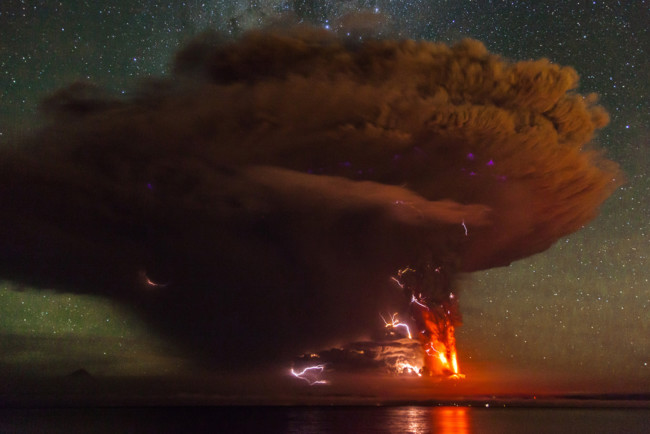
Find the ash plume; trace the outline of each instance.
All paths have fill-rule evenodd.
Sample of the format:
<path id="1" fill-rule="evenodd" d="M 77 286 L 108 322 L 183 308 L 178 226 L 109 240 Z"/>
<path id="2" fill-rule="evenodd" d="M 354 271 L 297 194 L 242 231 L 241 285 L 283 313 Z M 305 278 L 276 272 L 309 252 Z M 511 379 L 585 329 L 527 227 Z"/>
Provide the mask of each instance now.
<path id="1" fill-rule="evenodd" d="M 279 359 L 363 336 L 382 311 L 392 311 L 409 303 L 390 278 L 406 266 L 419 267 L 419 283 L 434 301 L 448 299 L 458 273 L 497 267 L 547 249 L 559 238 L 577 230 L 596 215 L 600 205 L 623 181 L 617 165 L 588 145 L 596 130 L 605 126 L 609 118 L 594 96 L 577 94 L 578 73 L 545 60 L 512 62 L 490 53 L 479 41 L 465 40 L 451 46 L 429 42 L 382 40 L 353 41 L 314 28 L 251 32 L 236 41 L 205 32 L 176 53 L 170 77 L 145 80 L 130 99 L 116 98 L 87 83 L 77 83 L 48 97 L 42 104 L 48 124 L 23 142 L 0 150 L 0 270 L 2 277 L 66 291 L 95 293 L 116 299 L 140 313 L 151 325 L 213 365 L 238 366 Z"/>

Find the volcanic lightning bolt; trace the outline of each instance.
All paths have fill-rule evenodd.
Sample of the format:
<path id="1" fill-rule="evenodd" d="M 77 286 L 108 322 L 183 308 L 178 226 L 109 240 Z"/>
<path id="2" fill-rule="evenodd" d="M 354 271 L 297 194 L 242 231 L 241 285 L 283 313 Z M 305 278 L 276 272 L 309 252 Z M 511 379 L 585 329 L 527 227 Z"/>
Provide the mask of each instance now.
<path id="1" fill-rule="evenodd" d="M 390 315 L 390 321 L 387 321 L 381 314 L 380 316 L 384 322 L 386 328 L 393 329 L 399 327 L 404 328 L 406 331 L 407 335 L 409 339 L 412 339 L 412 335 L 410 331 L 410 329 L 407 324 L 403 323 L 401 323 L 397 317 L 398 313 L 393 313 L 395 314 Z"/>
<path id="2" fill-rule="evenodd" d="M 170 283 L 159 283 L 152 280 L 143 269 L 139 273 L 139 278 L 142 283 L 148 288 L 150 289 L 163 288 L 167 287 Z"/>
<path id="3" fill-rule="evenodd" d="M 320 373 L 321 375 L 326 367 L 321 364 L 319 365 L 311 366 L 304 368 L 301 372 L 296 372 L 292 367 L 289 372 L 294 376 L 308 383 L 310 386 L 315 385 L 324 385 L 329 384 L 328 380 L 319 379 Z"/>

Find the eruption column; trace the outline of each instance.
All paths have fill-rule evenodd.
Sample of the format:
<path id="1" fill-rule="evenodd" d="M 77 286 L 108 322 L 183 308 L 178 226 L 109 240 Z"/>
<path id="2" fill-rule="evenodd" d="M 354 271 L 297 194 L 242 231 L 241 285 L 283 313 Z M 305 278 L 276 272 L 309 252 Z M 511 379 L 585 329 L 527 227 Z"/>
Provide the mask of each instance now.
<path id="1" fill-rule="evenodd" d="M 425 282 L 446 281 L 446 279 L 427 279 L 426 274 L 410 268 L 406 268 L 399 271 L 396 280 L 400 286 L 410 298 L 411 302 L 410 306 L 411 314 L 415 321 L 420 332 L 418 338 L 425 353 L 424 372 L 447 375 L 456 378 L 464 377 L 459 371 L 454 333 L 455 331 L 454 324 L 459 322 L 458 306 L 456 298 L 452 292 L 448 290 L 448 284 L 443 289 L 448 292 L 448 296 L 442 300 L 429 299 L 423 295 L 423 292 L 434 294 L 432 290 L 441 288 L 425 288 Z M 430 269 L 432 273 L 441 274 L 442 267 L 437 267 L 433 269 L 429 266 L 424 266 L 425 271 Z"/>

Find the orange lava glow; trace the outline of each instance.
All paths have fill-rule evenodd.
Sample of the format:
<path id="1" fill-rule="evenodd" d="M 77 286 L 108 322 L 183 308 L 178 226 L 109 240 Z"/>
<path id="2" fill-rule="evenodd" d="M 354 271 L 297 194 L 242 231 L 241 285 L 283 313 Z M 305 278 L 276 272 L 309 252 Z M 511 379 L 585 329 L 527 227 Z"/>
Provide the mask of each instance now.
<path id="1" fill-rule="evenodd" d="M 411 300 L 410 307 L 412 316 L 419 330 L 418 339 L 425 354 L 422 372 L 429 375 L 441 375 L 456 379 L 464 378 L 459 369 L 456 349 L 455 332 L 454 324 L 459 324 L 458 303 L 455 295 L 450 289 L 447 297 L 433 301 L 423 296 L 421 290 L 428 285 L 443 288 L 450 288 L 449 279 L 442 266 L 433 268 L 425 265 L 420 273 L 415 269 L 408 267 L 399 270 L 396 277 L 392 278 Z M 388 328 L 399 324 L 392 315 L 390 323 L 384 320 Z"/>
<path id="2" fill-rule="evenodd" d="M 460 373 L 458 363 L 454 331 L 454 327 L 443 309 L 439 310 L 424 309 L 420 308 L 415 311 L 420 315 L 425 328 L 419 335 L 419 339 L 425 353 L 424 367 L 426 372 L 430 375 L 445 375 L 455 378 L 464 378 L 464 375 Z"/>

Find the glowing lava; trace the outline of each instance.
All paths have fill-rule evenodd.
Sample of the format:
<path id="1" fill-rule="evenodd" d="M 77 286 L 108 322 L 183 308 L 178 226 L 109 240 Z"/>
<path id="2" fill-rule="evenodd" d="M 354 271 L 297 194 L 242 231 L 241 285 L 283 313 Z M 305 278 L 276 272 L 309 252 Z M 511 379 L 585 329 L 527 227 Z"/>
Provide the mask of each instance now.
<path id="1" fill-rule="evenodd" d="M 423 279 L 413 268 L 406 268 L 399 271 L 397 278 L 393 278 L 403 290 L 410 294 L 411 302 L 410 307 L 412 315 L 420 332 L 417 339 L 421 344 L 425 354 L 422 372 L 432 375 L 446 375 L 452 378 L 465 378 L 459 371 L 455 339 L 454 319 L 457 311 L 457 299 L 451 291 L 445 299 L 431 303 L 426 300 L 419 290 Z M 434 269 L 433 273 L 440 273 L 440 267 Z"/>
<path id="2" fill-rule="evenodd" d="M 423 347 L 426 355 L 425 357 L 424 366 L 429 373 L 437 373 L 447 375 L 458 378 L 464 377 L 459 371 L 455 341 L 454 328 L 449 317 L 448 310 L 443 306 L 425 307 L 423 308 L 421 303 L 412 303 L 411 308 L 413 315 L 421 328 L 418 338 Z"/>

